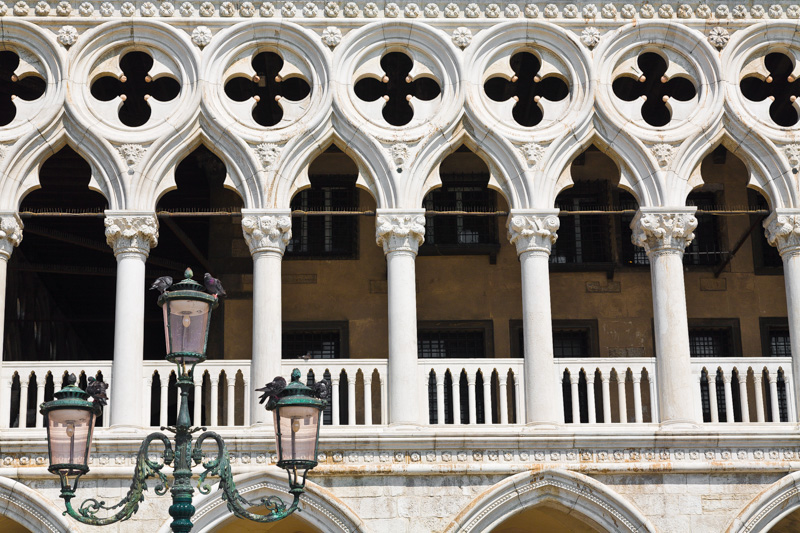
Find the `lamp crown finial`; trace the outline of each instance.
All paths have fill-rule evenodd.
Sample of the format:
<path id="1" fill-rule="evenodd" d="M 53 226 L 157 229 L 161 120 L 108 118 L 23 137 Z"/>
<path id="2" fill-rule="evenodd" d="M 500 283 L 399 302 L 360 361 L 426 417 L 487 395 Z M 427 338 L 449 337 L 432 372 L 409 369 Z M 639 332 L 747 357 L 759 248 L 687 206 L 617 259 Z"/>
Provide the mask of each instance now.
<path id="1" fill-rule="evenodd" d="M 292 372 L 291 377 L 291 381 L 294 382 L 299 382 L 301 377 L 301 373 L 299 369 L 295 368 Z"/>
<path id="2" fill-rule="evenodd" d="M 187 267 L 184 273 L 185 279 L 192 279 L 193 277 L 193 273 L 192 269 Z"/>

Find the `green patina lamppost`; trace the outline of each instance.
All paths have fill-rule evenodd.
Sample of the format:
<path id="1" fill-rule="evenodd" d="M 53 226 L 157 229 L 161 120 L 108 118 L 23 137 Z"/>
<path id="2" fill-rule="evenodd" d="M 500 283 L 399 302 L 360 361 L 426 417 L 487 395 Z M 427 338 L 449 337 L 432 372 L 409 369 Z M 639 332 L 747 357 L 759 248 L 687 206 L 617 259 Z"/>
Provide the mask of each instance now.
<path id="1" fill-rule="evenodd" d="M 105 384 L 93 380 L 85 392 L 76 386 L 75 375 L 70 375 L 65 386 L 55 394 L 56 399 L 42 404 L 41 409 L 48 432 L 49 472 L 60 475 L 62 496 L 66 505 L 66 514 L 83 523 L 91 525 L 105 525 L 128 519 L 137 511 L 150 477 L 159 479 L 154 491 L 159 496 L 171 491 L 173 502 L 169 509 L 172 532 L 187 533 L 192 529 L 193 504 L 192 464 L 202 464 L 203 470 L 198 479 L 198 490 L 205 495 L 211 492 L 208 476 L 220 476 L 219 488 L 234 516 L 258 522 L 272 522 L 282 519 L 297 510 L 308 472 L 315 467 L 319 440 L 320 414 L 326 403 L 327 387 L 323 381 L 309 387 L 300 382 L 300 370 L 294 369 L 289 385 L 280 376 L 260 390 L 264 392 L 261 401 L 267 400 L 266 408 L 274 412 L 278 466 L 287 471 L 293 501 L 289 507 L 276 495 L 261 500 L 268 514 L 256 514 L 247 510 L 252 504 L 243 498 L 235 487 L 227 448 L 221 436 L 203 427 L 191 427 L 188 403 L 189 391 L 194 387 L 193 374 L 195 366 L 205 360 L 211 312 L 219 303 L 218 298 L 192 279 L 192 271 L 187 269 L 184 280 L 174 285 L 167 284 L 158 301 L 163 309 L 168 361 L 177 365 L 180 400 L 176 426 L 160 428 L 174 433 L 174 447 L 165 433 L 155 432 L 146 437 L 140 447 L 130 490 L 124 499 L 111 507 L 96 499 L 86 499 L 76 510 L 72 505 L 79 479 L 89 471 L 88 463 L 95 421 L 105 403 Z M 216 458 L 203 463 L 202 443 L 207 439 L 215 441 L 219 450 Z M 154 439 L 164 444 L 162 462 L 149 460 L 149 446 Z M 162 470 L 165 465 L 174 466 L 172 484 Z M 102 510 L 117 512 L 107 517 L 96 516 Z M 203 431 L 195 440 L 193 434 Z"/>

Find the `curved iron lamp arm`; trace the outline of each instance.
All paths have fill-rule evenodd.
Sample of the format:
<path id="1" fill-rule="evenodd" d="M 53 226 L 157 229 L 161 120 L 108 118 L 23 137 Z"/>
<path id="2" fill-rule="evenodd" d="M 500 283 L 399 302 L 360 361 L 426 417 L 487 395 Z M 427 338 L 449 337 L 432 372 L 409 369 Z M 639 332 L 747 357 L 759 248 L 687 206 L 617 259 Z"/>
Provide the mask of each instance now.
<path id="1" fill-rule="evenodd" d="M 203 463 L 204 471 L 199 477 L 198 484 L 199 493 L 206 494 L 211 493 L 211 485 L 205 480 L 209 475 L 220 476 L 220 487 L 223 492 L 223 500 L 227 501 L 227 507 L 236 516 L 240 518 L 263 523 L 278 521 L 298 510 L 300 496 L 305 492 L 302 486 L 292 485 L 290 492 L 293 496 L 292 504 L 287 508 L 285 503 L 276 495 L 261 499 L 261 503 L 269 513 L 263 515 L 250 512 L 245 508 L 256 505 L 241 496 L 234 482 L 226 444 L 220 435 L 210 430 L 200 435 L 196 440 L 192 454 L 194 460 L 196 464 L 202 463 L 202 443 L 208 438 L 213 439 L 217 444 L 219 452 L 217 458 Z"/>
<path id="2" fill-rule="evenodd" d="M 71 488 L 65 475 L 61 475 L 61 496 L 65 501 L 67 509 L 64 513 L 85 524 L 97 526 L 106 525 L 129 519 L 138 511 L 139 503 L 144 500 L 143 493 L 147 488 L 147 478 L 156 477 L 160 480 L 155 489 L 155 493 L 160 496 L 166 493 L 169 488 L 166 475 L 161 471 L 164 466 L 170 464 L 175 456 L 170 442 L 167 436 L 158 431 L 147 436 L 141 445 L 137 458 L 136 468 L 129 491 L 124 499 L 112 506 L 106 506 L 105 502 L 92 498 L 85 500 L 76 511 L 70 502 L 75 496 L 75 492 L 80 476 L 76 477 Z M 163 463 L 152 461 L 148 458 L 150 443 L 154 440 L 159 440 L 164 444 Z M 113 515 L 105 518 L 98 518 L 95 514 L 102 510 L 113 510 L 122 508 Z"/>

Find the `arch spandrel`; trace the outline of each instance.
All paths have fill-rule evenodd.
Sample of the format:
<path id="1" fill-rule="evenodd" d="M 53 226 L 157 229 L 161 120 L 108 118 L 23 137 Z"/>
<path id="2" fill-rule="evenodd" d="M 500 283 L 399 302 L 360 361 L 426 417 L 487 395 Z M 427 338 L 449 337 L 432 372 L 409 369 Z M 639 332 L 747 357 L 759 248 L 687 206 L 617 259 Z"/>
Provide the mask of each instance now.
<path id="1" fill-rule="evenodd" d="M 445 529 L 445 533 L 474 533 L 491 530 L 521 510 L 549 503 L 565 507 L 574 515 L 582 515 L 590 522 L 609 531 L 622 532 L 655 533 L 655 528 L 645 516 L 628 501 L 609 487 L 583 474 L 560 469 L 531 472 L 521 472 L 498 483 L 474 499 Z"/>
<path id="2" fill-rule="evenodd" d="M 800 472 L 794 472 L 777 481 L 758 494 L 752 501 L 747 504 L 731 522 L 725 532 L 730 533 L 767 533 L 785 517 L 800 508 Z"/>

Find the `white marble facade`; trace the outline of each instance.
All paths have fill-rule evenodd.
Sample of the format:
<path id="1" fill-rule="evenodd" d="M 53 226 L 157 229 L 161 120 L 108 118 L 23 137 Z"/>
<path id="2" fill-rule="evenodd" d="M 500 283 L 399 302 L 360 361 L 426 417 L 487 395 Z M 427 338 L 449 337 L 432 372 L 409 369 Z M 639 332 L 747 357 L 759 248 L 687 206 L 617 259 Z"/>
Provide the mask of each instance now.
<path id="1" fill-rule="evenodd" d="M 793 82 L 800 73 L 800 6 L 792 3 L 550 3 L 430 2 L 32 1 L 0 2 L 0 48 L 20 57 L 14 77 L 41 77 L 46 89 L 34 99 L 14 98 L 16 116 L 0 130 L 0 285 L 5 286 L 6 263 L 25 233 L 16 211 L 23 196 L 38 186 L 38 167 L 66 143 L 90 162 L 92 187 L 107 198 L 106 237 L 118 261 L 117 332 L 111 376 L 117 397 L 130 397 L 132 403 L 110 402 L 111 427 L 97 430 L 92 468 L 81 493 L 111 500 L 124 494 L 142 427 L 142 332 L 129 324 L 141 324 L 145 260 L 158 240 L 155 201 L 174 185 L 177 162 L 203 142 L 227 165 L 226 184 L 244 198 L 243 231 L 254 261 L 253 316 L 279 316 L 254 336 L 250 384 L 279 372 L 281 260 L 291 229 L 288 206 L 294 193 L 308 184 L 308 164 L 333 142 L 358 164 L 358 185 L 370 191 L 377 204 L 376 239 L 387 255 L 389 311 L 389 354 L 384 425 L 375 427 L 326 428 L 302 517 L 323 532 L 487 532 L 520 509 L 546 501 L 568 509 L 607 531 L 763 532 L 800 505 L 800 455 L 796 422 L 728 427 L 702 424 L 690 399 L 696 386 L 688 354 L 686 306 L 680 259 L 697 223 L 685 197 L 701 182 L 700 161 L 721 143 L 746 164 L 750 185 L 764 194 L 773 213 L 765 223 L 768 239 L 783 255 L 793 352 L 800 355 L 800 253 L 799 124 L 786 124 L 769 109 L 786 98 L 797 111 Z M 427 427 L 416 372 L 415 256 L 424 236 L 423 196 L 440 183 L 436 166 L 462 143 L 481 156 L 491 169 L 490 186 L 503 194 L 512 210 L 506 227 L 521 260 L 525 338 L 523 420 L 485 428 Z M 634 194 L 641 208 L 633 224 L 635 244 L 643 247 L 651 260 L 657 353 L 651 423 L 565 427 L 552 350 L 547 259 L 560 225 L 553 200 L 570 182 L 570 161 L 593 143 L 612 158 L 621 171 L 620 186 Z M 90 531 L 62 515 L 56 479 L 47 473 L 43 429 L 0 429 L 0 513 L 36 532 Z M 270 430 L 255 403 L 245 407 L 250 427 L 226 430 L 242 490 L 251 501 L 283 489 L 285 480 L 275 467 Z M 124 94 L 101 102 L 90 89 L 99 78 L 123 76 L 119 59 L 134 50 L 152 57 L 151 82 L 171 78 L 180 88 L 169 101 L 147 98 L 152 115 L 142 124 L 130 127 L 119 116 Z M 262 51 L 277 54 L 284 63 L 275 81 L 299 77 L 310 89 L 303 97 L 280 99 L 281 117 L 274 125 L 259 124 L 251 113 L 258 100 L 236 101 L 226 96 L 225 83 L 235 76 L 254 77 L 250 59 Z M 380 60 L 388 51 L 404 53 L 413 63 L 407 83 L 423 79 L 439 87 L 432 98 L 407 95 L 412 117 L 393 126 L 381 115 L 385 99 L 362 100 L 353 88 L 362 80 L 384 81 Z M 489 78 L 519 82 L 509 59 L 522 51 L 536 57 L 539 79 L 561 80 L 567 95 L 536 96 L 540 116 L 534 125 L 520 123 L 513 113 L 516 100 L 493 101 L 483 88 Z M 664 64 L 662 86 L 678 79 L 686 94 L 647 93 L 626 101 L 613 88 L 619 77 L 646 84 L 639 57 L 655 53 Z M 149 494 L 137 517 L 110 530 L 166 532 L 168 499 Z M 786 80 L 759 103 L 742 94 L 742 79 L 774 83 L 765 56 L 782 53 L 793 66 Z M 214 494 L 197 498 L 196 531 L 214 531 L 227 517 L 224 503 Z M 666 119 L 659 122 L 642 110 L 648 97 L 662 100 Z M 796 421 L 797 388 L 788 411 Z M 800 358 L 794 357 L 792 375 L 800 375 Z"/>

